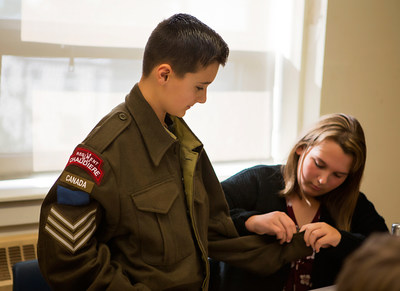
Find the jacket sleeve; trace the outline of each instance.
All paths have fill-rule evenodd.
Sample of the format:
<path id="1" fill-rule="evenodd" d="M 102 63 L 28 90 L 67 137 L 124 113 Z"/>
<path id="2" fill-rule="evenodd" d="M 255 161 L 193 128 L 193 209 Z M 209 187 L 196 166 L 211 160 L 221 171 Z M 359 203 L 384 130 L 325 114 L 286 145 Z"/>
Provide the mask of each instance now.
<path id="1" fill-rule="evenodd" d="M 239 237 L 229 213 L 228 205 L 220 185 L 215 175 L 210 175 L 204 174 L 203 177 L 209 179 L 204 181 L 204 184 L 208 186 L 207 192 L 213 195 L 209 194 L 210 203 L 210 217 L 208 233 L 208 240 L 209 254 L 212 259 L 226 262 L 235 266 L 240 267 L 259 274 L 268 275 L 276 272 L 284 265 L 296 259 L 312 254 L 312 249 L 306 246 L 303 237 L 303 233 L 296 234 L 291 243 L 281 245 L 274 237 L 268 236 L 251 235 Z"/>
<path id="2" fill-rule="evenodd" d="M 113 260 L 107 242 L 119 220 L 119 204 L 116 181 L 107 162 L 98 158 L 97 162 L 102 161 L 101 167 L 93 169 L 93 160 L 91 166 L 74 163 L 69 163 L 49 192 L 44 201 L 41 208 L 38 245 L 38 258 L 41 271 L 53 290 L 149 290 L 146 286 L 139 284 L 132 284 L 124 274 L 119 264 Z M 81 148 L 82 152 L 93 153 L 85 148 Z M 77 148 L 74 153 L 76 156 Z"/>

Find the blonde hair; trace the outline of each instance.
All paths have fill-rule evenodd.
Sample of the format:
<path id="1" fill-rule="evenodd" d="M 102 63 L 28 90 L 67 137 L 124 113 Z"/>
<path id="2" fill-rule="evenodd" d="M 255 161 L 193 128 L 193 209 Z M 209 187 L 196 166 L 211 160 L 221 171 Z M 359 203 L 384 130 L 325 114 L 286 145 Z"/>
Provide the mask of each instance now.
<path id="1" fill-rule="evenodd" d="M 373 234 L 366 240 L 364 244 L 347 258 L 336 282 L 336 289 L 339 291 L 385 291 L 400 290 L 400 237 L 387 234 Z"/>
<path id="2" fill-rule="evenodd" d="M 349 231 L 352 217 L 359 194 L 360 185 L 365 166 L 366 156 L 366 146 L 364 133 L 360 124 L 357 119 L 349 115 L 341 113 L 326 115 L 297 142 L 290 153 L 286 164 L 283 168 L 283 175 L 285 183 L 285 188 L 281 191 L 281 195 L 286 196 L 297 192 L 302 199 L 304 196 L 300 187 L 297 175 L 297 171 L 302 169 L 302 164 L 305 154 L 301 158 L 295 151 L 301 147 L 305 153 L 318 144 L 327 139 L 331 140 L 337 143 L 345 153 L 351 155 L 353 159 L 352 165 L 349 173 L 345 181 L 338 187 L 320 197 L 321 204 L 325 206 L 334 220 L 338 228 L 344 230 Z"/>

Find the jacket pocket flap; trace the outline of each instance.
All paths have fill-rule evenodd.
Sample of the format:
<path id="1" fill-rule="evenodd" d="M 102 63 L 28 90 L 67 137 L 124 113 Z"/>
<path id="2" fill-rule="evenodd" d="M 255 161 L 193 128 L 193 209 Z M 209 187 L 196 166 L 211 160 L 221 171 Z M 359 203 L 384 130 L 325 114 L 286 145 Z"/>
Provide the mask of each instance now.
<path id="1" fill-rule="evenodd" d="M 178 196 L 178 190 L 176 185 L 173 180 L 169 180 L 164 182 L 153 185 L 143 190 L 136 192 L 131 195 L 134 203 L 139 210 L 149 212 L 164 214 L 168 213 L 171 207 Z"/>

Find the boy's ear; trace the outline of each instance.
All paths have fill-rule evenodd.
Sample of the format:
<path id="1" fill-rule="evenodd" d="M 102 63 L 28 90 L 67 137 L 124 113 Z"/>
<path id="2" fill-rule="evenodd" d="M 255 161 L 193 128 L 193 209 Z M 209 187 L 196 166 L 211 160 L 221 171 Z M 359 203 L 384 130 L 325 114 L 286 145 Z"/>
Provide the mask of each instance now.
<path id="1" fill-rule="evenodd" d="M 172 71 L 171 66 L 168 64 L 162 64 L 157 67 L 157 80 L 161 83 L 159 84 L 163 84 L 169 80 L 170 75 Z"/>

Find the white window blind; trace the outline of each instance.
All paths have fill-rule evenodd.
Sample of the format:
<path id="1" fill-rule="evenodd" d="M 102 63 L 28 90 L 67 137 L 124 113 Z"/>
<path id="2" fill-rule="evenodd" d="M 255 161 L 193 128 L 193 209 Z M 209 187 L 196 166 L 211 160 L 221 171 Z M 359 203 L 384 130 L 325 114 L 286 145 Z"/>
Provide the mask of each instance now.
<path id="1" fill-rule="evenodd" d="M 97 122 L 116 105 L 121 102 L 141 75 L 141 62 L 144 46 L 151 31 L 162 20 L 176 13 L 183 12 L 192 14 L 216 30 L 227 42 L 231 51 L 227 66 L 221 69 L 214 83 L 209 87 L 207 103 L 197 105 L 186 113 L 184 119 L 203 142 L 214 166 L 238 164 L 222 175 L 230 175 L 247 165 L 274 161 L 292 145 L 286 141 L 292 139 L 297 132 L 296 124 L 302 54 L 304 1 L 290 0 L 249 0 L 212 1 L 176 0 L 165 1 L 107 0 L 21 0 L 2 0 L 0 6 L 0 179 L 45 172 L 60 171 L 64 166 L 75 145 L 80 142 Z"/>

